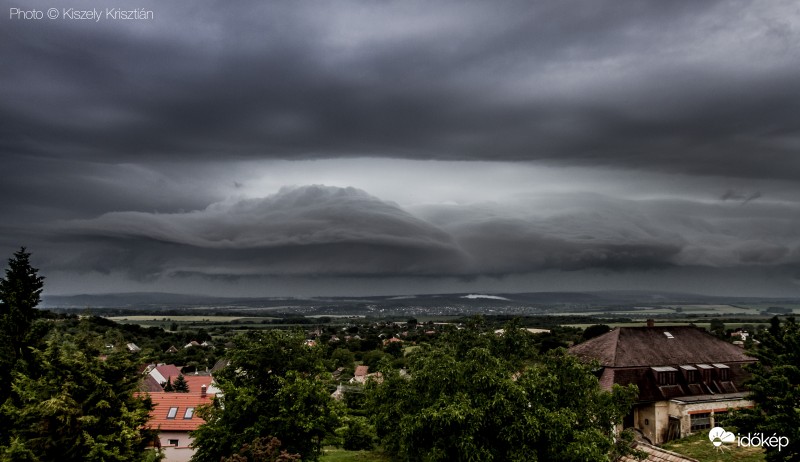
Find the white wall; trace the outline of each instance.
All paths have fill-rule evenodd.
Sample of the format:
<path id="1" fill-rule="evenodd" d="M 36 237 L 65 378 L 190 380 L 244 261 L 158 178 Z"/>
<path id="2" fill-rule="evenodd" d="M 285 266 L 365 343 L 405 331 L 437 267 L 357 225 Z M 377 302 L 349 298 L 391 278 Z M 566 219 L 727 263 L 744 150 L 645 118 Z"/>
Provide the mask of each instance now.
<path id="1" fill-rule="evenodd" d="M 188 432 L 175 432 L 163 431 L 159 433 L 159 439 L 161 444 L 162 450 L 165 455 L 164 461 L 171 462 L 188 462 L 194 453 L 194 449 L 189 447 L 193 440 L 189 435 Z M 178 440 L 178 446 L 170 445 L 168 441 L 171 440 Z"/>

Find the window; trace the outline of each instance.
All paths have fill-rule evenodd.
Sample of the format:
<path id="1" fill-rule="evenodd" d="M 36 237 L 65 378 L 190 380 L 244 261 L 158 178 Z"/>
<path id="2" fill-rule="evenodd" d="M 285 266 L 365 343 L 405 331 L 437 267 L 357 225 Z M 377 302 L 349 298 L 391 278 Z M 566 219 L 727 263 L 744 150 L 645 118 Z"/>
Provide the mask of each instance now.
<path id="1" fill-rule="evenodd" d="M 723 426 L 720 424 L 722 424 L 727 416 L 728 412 L 726 411 L 715 411 L 714 414 L 714 425 L 717 426 Z"/>
<path id="2" fill-rule="evenodd" d="M 709 365 L 705 364 L 697 364 L 697 367 L 700 371 L 702 379 L 703 382 L 708 383 L 706 384 L 711 383 L 711 376 L 713 369 L 713 367 Z"/>
<path id="3" fill-rule="evenodd" d="M 179 444 L 179 440 L 177 439 L 169 439 L 169 445 L 177 447 Z"/>
<path id="4" fill-rule="evenodd" d="M 665 366 L 667 367 L 653 367 L 651 368 L 655 374 L 659 386 L 676 385 L 676 377 L 677 369 L 671 367 Z"/>
<path id="5" fill-rule="evenodd" d="M 699 413 L 690 415 L 690 429 L 692 432 L 704 429 L 711 428 L 711 413 Z"/>
<path id="6" fill-rule="evenodd" d="M 716 376 L 719 381 L 726 381 L 730 380 L 730 376 L 729 372 L 730 368 L 724 364 L 712 364 L 716 369 Z"/>
<path id="7" fill-rule="evenodd" d="M 186 410 L 183 418 L 186 419 L 191 419 L 193 416 L 194 412 L 194 408 L 192 407 L 188 407 Z"/>
<path id="8" fill-rule="evenodd" d="M 698 370 L 694 366 L 688 365 L 681 365 L 680 368 L 683 373 L 685 379 L 687 383 L 694 383 L 698 382 L 699 378 Z"/>
<path id="9" fill-rule="evenodd" d="M 176 415 L 177 415 L 178 407 L 171 407 L 168 412 L 167 417 L 167 419 L 175 419 Z"/>

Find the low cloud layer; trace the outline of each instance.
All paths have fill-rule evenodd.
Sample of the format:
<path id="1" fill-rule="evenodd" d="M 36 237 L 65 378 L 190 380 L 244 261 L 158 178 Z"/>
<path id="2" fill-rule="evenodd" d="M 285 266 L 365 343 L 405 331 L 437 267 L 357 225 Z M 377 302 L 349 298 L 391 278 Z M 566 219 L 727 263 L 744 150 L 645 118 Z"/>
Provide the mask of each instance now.
<path id="1" fill-rule="evenodd" d="M 227 278 L 262 276 L 474 277 L 490 275 L 498 277 L 551 270 L 572 271 L 599 269 L 625 273 L 679 267 L 741 268 L 765 266 L 780 267 L 800 264 L 800 241 L 796 235 L 798 211 L 797 206 L 747 204 L 762 220 L 752 221 L 753 211 L 745 212 L 740 205 L 723 202 L 686 204 L 673 201 L 636 201 L 607 197 L 590 198 L 568 194 L 523 201 L 526 208 L 512 203 L 488 207 L 484 204 L 424 206 L 410 212 L 356 189 L 320 186 L 288 187 L 269 197 L 215 203 L 203 209 L 184 213 L 160 214 L 137 212 L 114 212 L 91 219 L 63 222 L 57 231 L 79 249 L 88 242 L 93 250 L 61 263 L 67 267 L 83 267 L 84 271 L 126 271 L 140 279 L 196 274 Z"/>

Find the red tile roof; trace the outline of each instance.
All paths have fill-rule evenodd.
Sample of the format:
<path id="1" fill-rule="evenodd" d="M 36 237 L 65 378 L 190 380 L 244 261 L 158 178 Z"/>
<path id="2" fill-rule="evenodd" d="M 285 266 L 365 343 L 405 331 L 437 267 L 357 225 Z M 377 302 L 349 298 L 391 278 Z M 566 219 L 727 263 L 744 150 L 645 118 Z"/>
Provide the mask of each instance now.
<path id="1" fill-rule="evenodd" d="M 160 365 L 155 368 L 165 379 L 169 379 L 173 380 L 178 377 L 181 373 L 179 368 L 174 365 L 170 364 L 171 365 Z"/>
<path id="2" fill-rule="evenodd" d="M 185 375 L 184 378 L 188 386 L 190 394 L 200 394 L 202 385 L 206 385 L 207 391 L 211 386 L 213 378 L 212 376 L 201 376 Z"/>
<path id="3" fill-rule="evenodd" d="M 153 429 L 158 429 L 162 431 L 190 431 L 195 430 L 206 421 L 197 416 L 196 410 L 201 406 L 212 403 L 212 397 L 208 395 L 202 398 L 199 394 L 189 393 L 163 392 L 156 392 L 147 394 L 152 400 L 154 407 L 150 414 L 150 419 L 147 425 Z M 192 417 L 188 419 L 184 418 L 188 408 L 194 408 L 194 413 Z M 171 408 L 177 408 L 173 419 L 169 419 L 168 415 Z"/>
<path id="4" fill-rule="evenodd" d="M 369 367 L 364 365 L 360 365 L 356 367 L 354 374 L 354 376 L 358 377 L 359 376 L 363 376 L 365 377 L 368 373 Z"/>
<path id="5" fill-rule="evenodd" d="M 149 392 L 162 392 L 163 388 L 162 387 L 153 376 L 149 375 L 145 375 L 141 384 L 140 385 L 140 391 Z"/>

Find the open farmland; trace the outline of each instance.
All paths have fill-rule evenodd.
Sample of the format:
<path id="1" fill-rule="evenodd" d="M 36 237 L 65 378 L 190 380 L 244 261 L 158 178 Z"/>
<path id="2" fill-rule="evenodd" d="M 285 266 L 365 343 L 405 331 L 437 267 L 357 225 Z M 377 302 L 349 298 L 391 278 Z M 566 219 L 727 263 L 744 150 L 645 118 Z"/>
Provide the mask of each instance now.
<path id="1" fill-rule="evenodd" d="M 662 318 L 697 318 L 705 316 L 710 317 L 764 317 L 773 315 L 764 313 L 770 306 L 758 305 L 704 304 L 671 304 L 669 305 L 642 306 L 603 308 L 599 307 L 589 310 L 571 310 L 559 311 L 557 315 L 568 316 L 626 317 L 636 320 L 643 320 L 651 317 Z M 796 313 L 800 313 L 800 307 L 786 307 Z"/>
<path id="2" fill-rule="evenodd" d="M 219 316 L 209 316 L 175 315 L 166 316 L 160 315 L 131 315 L 129 316 L 118 316 L 108 317 L 108 319 L 121 323 L 128 324 L 136 324 L 146 327 L 167 327 L 174 322 L 179 325 L 187 325 L 205 327 L 215 327 L 220 325 L 251 324 L 256 324 L 267 323 L 280 318 L 272 317 Z"/>

